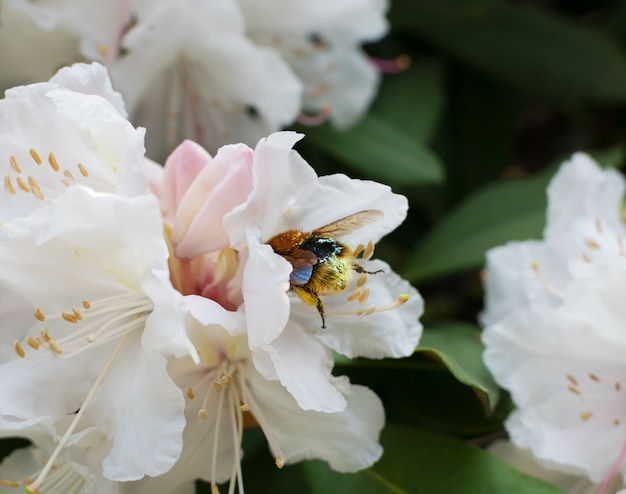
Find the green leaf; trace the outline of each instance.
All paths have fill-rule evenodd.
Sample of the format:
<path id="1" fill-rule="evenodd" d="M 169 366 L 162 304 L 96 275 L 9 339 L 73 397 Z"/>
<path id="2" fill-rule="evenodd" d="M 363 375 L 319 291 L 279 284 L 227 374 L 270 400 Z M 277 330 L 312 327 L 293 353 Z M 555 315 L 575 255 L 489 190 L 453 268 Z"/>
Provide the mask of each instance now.
<path id="1" fill-rule="evenodd" d="M 447 367 L 457 380 L 471 388 L 478 398 L 487 414 L 491 413 L 499 400 L 500 390 L 493 378 L 483 363 L 482 356 L 484 348 L 480 340 L 480 331 L 478 327 L 466 323 L 456 322 L 425 330 L 416 352 L 421 352 L 438 361 Z"/>
<path id="2" fill-rule="evenodd" d="M 399 132 L 403 133 L 421 143 L 426 143 L 430 141 L 439 123 L 444 105 L 444 93 L 442 85 L 442 72 L 439 66 L 431 63 L 417 63 L 400 73 L 384 77 L 377 97 L 370 110 L 370 114 L 385 121 Z"/>
<path id="3" fill-rule="evenodd" d="M 526 494 L 564 494 L 562 490 L 537 479 L 525 475 L 515 470 L 504 461 L 488 452 L 466 444 L 456 439 L 429 431 L 406 427 L 388 425 L 382 433 L 381 442 L 384 448 L 384 455 L 373 467 L 355 474 L 340 474 L 332 471 L 323 462 L 309 462 L 301 464 L 310 487 L 310 494 L 344 493 L 349 494 L 499 494 L 505 493 Z"/>
<path id="4" fill-rule="evenodd" d="M 484 260 L 484 253 L 489 249 L 512 240 L 521 240 L 540 237 L 545 223 L 546 200 L 545 189 L 554 171 L 551 169 L 541 174 L 524 180 L 495 183 L 481 189 L 469 197 L 435 226 L 429 234 L 421 240 L 407 261 L 403 276 L 413 282 L 419 282 L 439 276 L 466 269 L 482 267 Z"/>
<path id="5" fill-rule="evenodd" d="M 579 100 L 626 101 L 626 61 L 617 44 L 606 34 L 552 15 L 546 12 L 507 2 L 491 0 L 418 2 L 403 0 L 395 3 L 391 12 L 392 24 L 401 29 L 410 31 L 424 38 L 452 56 L 474 67 L 517 86 L 560 100 Z"/>
<path id="6" fill-rule="evenodd" d="M 357 126 L 347 131 L 336 131 L 327 124 L 316 128 L 306 129 L 307 139 L 329 154 L 370 177 L 397 184 L 414 184 L 437 183 L 443 181 L 443 167 L 437 156 L 415 139 L 399 130 L 383 118 L 369 114 Z"/>

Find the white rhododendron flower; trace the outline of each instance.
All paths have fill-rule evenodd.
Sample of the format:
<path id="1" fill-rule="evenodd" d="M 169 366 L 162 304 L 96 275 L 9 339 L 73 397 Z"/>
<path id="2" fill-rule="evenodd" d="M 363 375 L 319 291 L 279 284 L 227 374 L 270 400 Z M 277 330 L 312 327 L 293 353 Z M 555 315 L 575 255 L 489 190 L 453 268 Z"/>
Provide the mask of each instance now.
<path id="1" fill-rule="evenodd" d="M 488 255 L 486 279 L 487 307 L 483 317 L 488 324 L 483 337 L 486 347 L 484 358 L 499 384 L 510 391 L 517 408 L 505 424 L 516 446 L 530 448 L 538 459 L 549 466 L 588 476 L 594 482 L 603 484 L 599 492 L 605 492 L 617 471 L 625 474 L 626 436 L 626 408 L 623 395 L 626 391 L 626 367 L 623 356 L 626 351 L 626 337 L 623 329 L 626 313 L 622 295 L 626 289 L 626 230 L 620 213 L 625 180 L 613 170 L 602 171 L 588 156 L 578 154 L 562 166 L 550 184 L 548 218 L 544 240 L 513 243 L 493 250 Z"/>
<path id="2" fill-rule="evenodd" d="M 50 203 L 71 185 L 80 184 L 96 191 L 116 193 L 125 196 L 141 194 L 147 186 L 147 175 L 144 162 L 143 129 L 135 129 L 123 116 L 123 103 L 112 89 L 106 72 L 101 66 L 77 64 L 69 68 L 64 69 L 49 82 L 17 87 L 7 90 L 6 95 L 0 102 L 0 169 L 4 176 L 3 192 L 0 196 L 0 216 L 3 233 L 10 234 L 18 231 L 11 221 L 23 219 Z M 65 83 L 81 92 L 67 88 Z"/>
<path id="3" fill-rule="evenodd" d="M 244 427 L 256 424 L 264 433 L 277 467 L 308 459 L 326 460 L 333 469 L 342 472 L 352 472 L 368 467 L 380 457 L 382 449 L 377 439 L 384 423 L 384 412 L 380 401 L 373 392 L 362 386 L 350 385 L 346 377 L 334 377 L 333 381 L 348 403 L 342 412 L 329 414 L 302 410 L 293 398 L 279 382 L 266 380 L 254 368 L 245 335 L 245 318 L 239 313 L 224 311 L 217 317 L 218 309 L 213 301 L 196 296 L 188 296 L 187 300 L 190 312 L 187 317 L 187 329 L 200 357 L 200 363 L 196 364 L 190 358 L 171 361 L 168 368 L 180 388 L 185 390 L 187 423 L 184 435 L 184 448 L 179 462 L 165 475 L 152 479 L 144 479 L 124 487 L 122 491 L 134 494 L 156 492 L 195 493 L 194 481 L 199 478 L 210 482 L 215 493 L 217 483 L 230 479 L 232 490 L 237 483 L 243 493 L 241 441 Z"/>
<path id="4" fill-rule="evenodd" d="M 167 264 L 168 251 L 163 236 L 162 221 L 156 198 L 149 196 L 126 198 L 117 195 L 97 193 L 79 185 L 68 189 L 41 212 L 41 221 L 30 225 L 31 231 L 0 244 L 0 293 L 14 302 L 0 316 L 3 322 L 0 343 L 3 349 L 0 367 L 0 428 L 18 430 L 45 416 L 57 420 L 79 410 L 109 438 L 111 445 L 103 464 L 104 477 L 115 480 L 129 480 L 165 472 L 174 464 L 182 448 L 182 431 L 185 423 L 183 396 L 166 371 L 167 356 L 197 356 L 182 327 L 182 296 L 171 286 Z M 13 356 L 8 356 L 7 347 L 14 348 Z"/>
<path id="5" fill-rule="evenodd" d="M 328 0 L 312 2 L 304 0 L 237 0 L 246 21 L 248 36 L 258 44 L 271 47 L 280 53 L 304 85 L 303 110 L 314 113 L 328 111 L 330 121 L 341 129 L 354 124 L 368 108 L 375 95 L 380 77 L 379 71 L 362 50 L 361 44 L 379 39 L 387 32 L 387 24 L 384 16 L 387 6 L 386 0 L 346 0 L 339 2 Z"/>
<path id="6" fill-rule="evenodd" d="M 341 174 L 318 177 L 312 168 L 291 148 L 303 136 L 290 132 L 281 132 L 261 140 L 255 149 L 252 163 L 253 189 L 246 201 L 224 217 L 224 224 L 233 248 L 246 254 L 242 283 L 242 289 L 247 321 L 249 344 L 259 371 L 268 379 L 279 379 L 294 395 L 302 408 L 329 412 L 341 410 L 346 404 L 329 380 L 332 361 L 330 347 L 351 357 L 360 356 L 374 358 L 407 356 L 412 353 L 423 330 L 417 320 L 423 309 L 421 297 L 409 284 L 399 278 L 382 261 L 369 261 L 375 243 L 403 221 L 407 208 L 406 198 L 392 193 L 389 187 L 375 182 L 351 179 Z M 328 289 L 321 298 L 308 288 L 307 280 L 316 278 L 317 269 L 334 266 L 340 254 L 348 260 L 330 273 L 325 285 Z M 356 218 L 344 227 L 331 227 L 327 239 L 298 249 L 309 234 L 352 215 L 364 213 L 363 220 Z M 276 252 L 284 246 L 298 250 L 290 256 Z M 285 234 L 285 239 L 269 244 L 279 234 Z"/>
<path id="7" fill-rule="evenodd" d="M 148 155 L 155 158 L 165 155 L 187 137 L 214 151 L 223 144 L 231 142 L 255 142 L 261 137 L 293 121 L 300 107 L 301 84 L 278 54 L 273 50 L 255 45 L 245 35 L 245 25 L 236 4 L 230 0 L 206 1 L 201 0 L 165 1 L 134 1 L 137 12 L 137 22 L 125 37 L 122 44 L 127 53 L 111 64 L 110 69 L 116 88 L 123 93 L 128 109 L 135 122 L 150 129 L 147 141 Z"/>

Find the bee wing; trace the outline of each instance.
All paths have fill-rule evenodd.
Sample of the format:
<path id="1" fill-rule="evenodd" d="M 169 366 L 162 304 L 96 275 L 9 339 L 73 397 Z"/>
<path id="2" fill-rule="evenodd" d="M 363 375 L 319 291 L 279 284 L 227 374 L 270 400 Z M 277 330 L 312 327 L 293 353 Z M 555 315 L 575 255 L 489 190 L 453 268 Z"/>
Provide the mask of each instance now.
<path id="1" fill-rule="evenodd" d="M 384 214 L 381 210 L 364 210 L 349 216 L 345 217 L 311 232 L 312 236 L 332 238 L 346 235 L 364 226 L 378 222 L 383 218 Z"/>
<path id="2" fill-rule="evenodd" d="M 290 275 L 290 283 L 296 285 L 302 285 L 308 282 L 312 275 L 313 265 L 317 263 L 317 258 L 313 252 L 307 250 L 297 249 L 292 253 L 283 257 L 290 262 L 293 267 L 292 273 Z"/>

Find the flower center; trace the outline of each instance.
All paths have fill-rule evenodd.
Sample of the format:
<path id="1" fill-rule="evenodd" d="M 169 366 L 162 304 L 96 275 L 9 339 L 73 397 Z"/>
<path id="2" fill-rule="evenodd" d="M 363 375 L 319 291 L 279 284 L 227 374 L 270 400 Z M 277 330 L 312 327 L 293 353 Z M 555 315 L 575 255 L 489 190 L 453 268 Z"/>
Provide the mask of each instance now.
<path id="1" fill-rule="evenodd" d="M 25 486 L 27 492 L 31 493 L 46 494 L 77 494 L 88 491 L 90 487 L 85 477 L 74 465 L 63 458 L 59 458 L 55 463 L 46 480 L 45 490 L 34 491 L 31 486 L 34 478 L 40 474 L 42 470 L 36 471 L 21 481 L 0 480 L 0 486 L 13 487 L 17 488 Z"/>

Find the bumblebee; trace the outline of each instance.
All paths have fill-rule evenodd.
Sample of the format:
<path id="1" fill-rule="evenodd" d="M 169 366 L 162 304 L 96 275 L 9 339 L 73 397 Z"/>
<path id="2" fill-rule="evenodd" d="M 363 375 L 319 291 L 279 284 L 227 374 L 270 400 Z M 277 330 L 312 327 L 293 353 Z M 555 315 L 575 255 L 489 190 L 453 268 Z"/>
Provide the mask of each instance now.
<path id="1" fill-rule="evenodd" d="M 320 297 L 338 294 L 346 289 L 356 274 L 376 274 L 364 270 L 357 258 L 364 250 L 362 246 L 353 250 L 345 244 L 335 239 L 348 234 L 366 225 L 375 223 L 383 217 L 383 212 L 379 210 L 364 210 L 310 232 L 294 229 L 283 232 L 271 238 L 267 243 L 275 252 L 289 261 L 293 268 L 290 277 L 290 287 L 305 304 L 316 307 L 322 319 L 322 328 L 326 328 L 325 307 Z"/>

